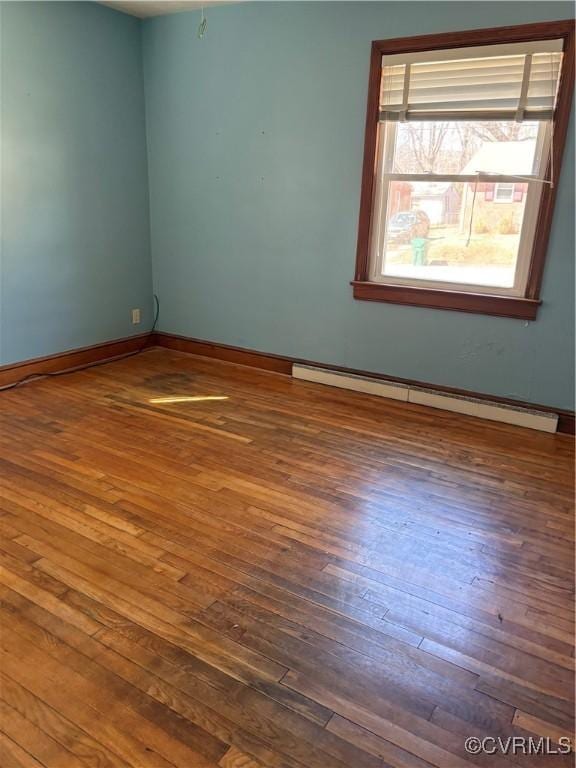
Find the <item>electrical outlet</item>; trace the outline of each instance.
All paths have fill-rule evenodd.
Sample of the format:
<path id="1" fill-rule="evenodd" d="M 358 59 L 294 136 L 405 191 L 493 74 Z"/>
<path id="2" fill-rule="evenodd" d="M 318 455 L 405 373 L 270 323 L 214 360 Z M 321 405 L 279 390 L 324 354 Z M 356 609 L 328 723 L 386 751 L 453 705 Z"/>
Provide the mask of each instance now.
<path id="1" fill-rule="evenodd" d="M 136 309 L 132 309 L 131 313 L 132 317 L 132 324 L 139 324 L 141 321 L 141 310 L 138 308 L 134 308 Z"/>

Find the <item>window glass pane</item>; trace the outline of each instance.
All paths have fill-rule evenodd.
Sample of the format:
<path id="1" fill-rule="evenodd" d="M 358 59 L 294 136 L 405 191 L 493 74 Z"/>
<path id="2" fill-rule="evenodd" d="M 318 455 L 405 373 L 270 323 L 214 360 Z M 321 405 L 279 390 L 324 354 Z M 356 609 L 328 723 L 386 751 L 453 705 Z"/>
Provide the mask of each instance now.
<path id="1" fill-rule="evenodd" d="M 390 172 L 413 174 L 431 173 L 442 174 L 473 174 L 478 171 L 514 175 L 525 175 L 533 173 L 539 122 L 463 121 L 408 121 L 396 123 L 396 139 Z"/>
<path id="2" fill-rule="evenodd" d="M 418 181 L 390 181 L 387 187 L 387 204 L 382 259 L 382 276 L 508 288 L 513 287 L 520 240 L 520 234 L 529 184 L 520 182 L 509 185 L 500 185 L 508 196 L 506 200 L 496 199 L 496 184 L 483 182 Z"/>

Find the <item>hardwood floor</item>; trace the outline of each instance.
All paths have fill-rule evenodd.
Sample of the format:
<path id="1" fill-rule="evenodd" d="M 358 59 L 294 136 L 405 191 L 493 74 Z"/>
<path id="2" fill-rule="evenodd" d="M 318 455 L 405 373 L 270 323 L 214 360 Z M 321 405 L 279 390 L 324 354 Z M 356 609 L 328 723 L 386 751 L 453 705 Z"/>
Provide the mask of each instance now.
<path id="1" fill-rule="evenodd" d="M 137 357 L 0 393 L 0 767 L 205 768 L 401 768 L 572 765 L 572 756 L 470 755 L 464 746 L 466 736 L 543 736 L 555 741 L 573 732 L 573 446 L 569 437 L 547 435 L 297 381 L 280 375 L 155 349 Z M 178 396 L 196 400 L 157 402 Z"/>

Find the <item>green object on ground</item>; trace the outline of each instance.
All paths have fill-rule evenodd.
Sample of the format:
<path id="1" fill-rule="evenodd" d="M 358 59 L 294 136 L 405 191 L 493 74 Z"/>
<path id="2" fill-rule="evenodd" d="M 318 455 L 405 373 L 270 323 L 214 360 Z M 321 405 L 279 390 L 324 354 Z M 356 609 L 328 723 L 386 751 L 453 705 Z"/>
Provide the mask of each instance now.
<path id="1" fill-rule="evenodd" d="M 413 238 L 411 242 L 412 248 L 412 265 L 426 265 L 427 261 L 427 252 L 428 240 L 425 238 L 418 237 L 420 238 Z"/>

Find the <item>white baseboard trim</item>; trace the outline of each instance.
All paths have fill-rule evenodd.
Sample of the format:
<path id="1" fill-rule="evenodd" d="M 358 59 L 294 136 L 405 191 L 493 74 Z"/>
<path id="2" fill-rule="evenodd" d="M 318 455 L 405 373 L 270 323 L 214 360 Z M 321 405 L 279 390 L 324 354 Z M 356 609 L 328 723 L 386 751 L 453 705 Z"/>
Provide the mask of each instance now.
<path id="1" fill-rule="evenodd" d="M 450 394 L 390 381 L 382 380 L 299 364 L 293 364 L 292 376 L 298 379 L 382 397 L 440 409 L 484 419 L 551 433 L 557 432 L 558 414 L 528 409 L 523 407 L 500 404 L 476 398 Z"/>
<path id="2" fill-rule="evenodd" d="M 353 374 L 347 374 L 295 363 L 292 368 L 292 376 L 299 379 L 378 396 L 408 402 L 409 387 L 406 385 L 389 382 Z"/>

